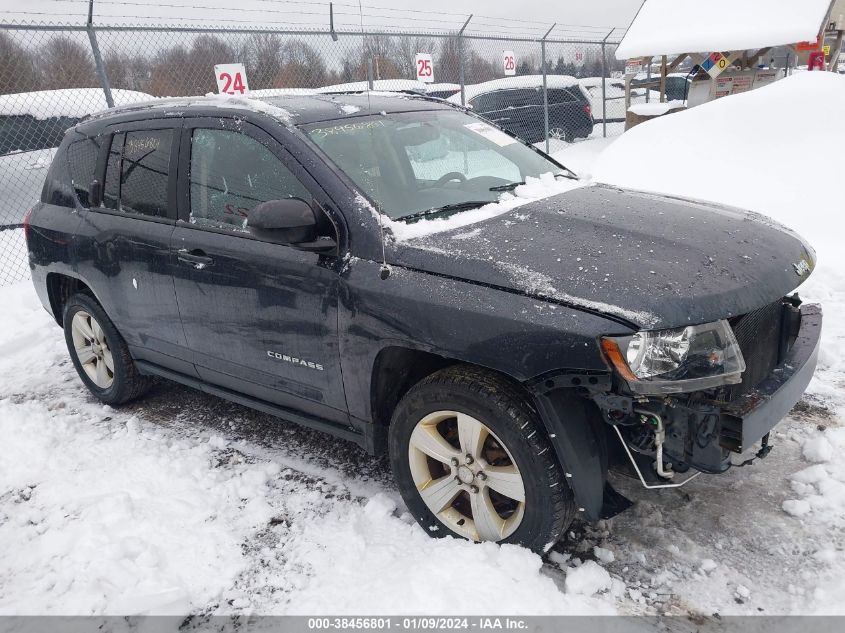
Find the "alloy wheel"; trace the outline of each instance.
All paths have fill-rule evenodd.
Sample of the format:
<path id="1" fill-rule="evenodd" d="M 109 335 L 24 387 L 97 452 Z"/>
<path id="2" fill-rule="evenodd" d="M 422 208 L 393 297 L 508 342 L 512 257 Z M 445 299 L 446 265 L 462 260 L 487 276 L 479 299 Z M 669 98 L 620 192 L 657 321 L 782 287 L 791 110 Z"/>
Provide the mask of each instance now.
<path id="1" fill-rule="evenodd" d="M 81 367 L 91 381 L 100 389 L 108 389 L 114 382 L 114 366 L 113 357 L 104 333 L 98 322 L 87 312 L 81 310 L 74 314 L 71 324 L 71 333 L 75 352 Z"/>
<path id="2" fill-rule="evenodd" d="M 560 127 L 554 127 L 549 130 L 549 134 L 550 138 L 557 140 L 566 140 L 566 133 L 564 129 Z"/>
<path id="3" fill-rule="evenodd" d="M 507 448 L 486 425 L 469 415 L 454 411 L 437 411 L 426 416 L 417 423 L 411 435 L 408 454 L 411 473 L 419 495 L 432 513 L 453 532 L 476 541 L 499 541 L 508 537 L 519 527 L 525 512 L 525 492 L 523 479 L 518 467 Z"/>

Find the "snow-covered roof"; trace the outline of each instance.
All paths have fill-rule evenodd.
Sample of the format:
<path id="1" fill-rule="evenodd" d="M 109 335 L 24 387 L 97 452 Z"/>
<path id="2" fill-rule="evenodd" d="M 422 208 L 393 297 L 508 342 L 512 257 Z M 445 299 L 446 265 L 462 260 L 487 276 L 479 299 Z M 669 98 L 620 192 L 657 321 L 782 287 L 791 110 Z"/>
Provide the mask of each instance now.
<path id="1" fill-rule="evenodd" d="M 526 88 L 541 88 L 543 84 L 543 75 L 522 75 L 497 79 L 477 84 L 465 86 L 465 97 L 467 101 L 480 95 L 499 90 Z M 578 85 L 578 78 L 566 75 L 547 75 L 547 88 L 566 88 Z M 460 94 L 449 97 L 448 101 L 460 104 Z"/>
<path id="2" fill-rule="evenodd" d="M 742 50 L 790 44 L 816 39 L 831 5 L 831 0 L 734 0 L 723 7 L 707 4 L 699 0 L 645 0 L 616 51 L 616 57 L 620 60 L 646 56 Z"/>
<path id="3" fill-rule="evenodd" d="M 64 89 L 0 95 L 0 116 L 30 115 L 37 119 L 45 119 L 53 117 L 71 117 L 80 118 L 97 111 L 104 110 L 108 107 L 103 91 L 98 88 L 79 88 L 75 89 Z M 148 101 L 156 98 L 146 93 L 119 89 L 112 89 L 112 95 L 116 106 Z"/>
<path id="4" fill-rule="evenodd" d="M 411 91 L 423 94 L 427 91 L 426 83 L 414 80 L 396 79 L 388 79 L 386 80 L 377 80 L 373 82 L 373 90 L 380 91 Z M 359 81 L 322 87 L 315 90 L 319 93 L 336 92 L 362 92 L 368 90 L 369 85 L 367 81 Z"/>
<path id="5" fill-rule="evenodd" d="M 300 88 L 270 88 L 266 89 L 250 90 L 249 95 L 250 98 L 260 99 L 277 96 L 306 96 L 316 94 L 316 89 Z"/>

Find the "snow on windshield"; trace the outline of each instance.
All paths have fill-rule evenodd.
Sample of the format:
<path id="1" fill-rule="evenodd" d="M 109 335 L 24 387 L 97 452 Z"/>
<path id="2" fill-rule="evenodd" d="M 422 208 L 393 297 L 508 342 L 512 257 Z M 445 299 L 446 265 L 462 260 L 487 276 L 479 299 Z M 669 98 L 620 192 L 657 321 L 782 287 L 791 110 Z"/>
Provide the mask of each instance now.
<path id="1" fill-rule="evenodd" d="M 501 194 L 499 200 L 475 209 L 459 212 L 445 218 L 424 218 L 412 223 L 393 220 L 376 210 L 368 200 L 362 196 L 358 195 L 358 203 L 360 207 L 369 211 L 380 221 L 382 227 L 388 230 L 397 241 L 404 241 L 470 225 L 499 216 L 529 202 L 567 192 L 588 185 L 585 182 L 563 177 L 556 178 L 550 171 L 537 178 L 527 177 L 524 185 L 518 185 L 512 193 L 506 192 Z"/>

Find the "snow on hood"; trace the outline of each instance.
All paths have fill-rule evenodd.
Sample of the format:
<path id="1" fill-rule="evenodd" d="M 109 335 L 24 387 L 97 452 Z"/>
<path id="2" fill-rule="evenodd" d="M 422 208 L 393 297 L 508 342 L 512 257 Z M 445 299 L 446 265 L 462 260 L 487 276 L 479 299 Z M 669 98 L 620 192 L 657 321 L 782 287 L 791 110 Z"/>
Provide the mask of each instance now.
<path id="1" fill-rule="evenodd" d="M 393 244 L 388 255 L 390 263 L 507 289 L 623 319 L 642 328 L 659 329 L 713 321 L 740 315 L 768 304 L 793 290 L 809 273 L 816 258 L 794 233 L 762 216 L 741 210 L 621 190 L 605 186 L 578 187 L 553 197 L 536 200 L 474 226 L 433 233 Z M 795 268 L 802 260 L 807 267 Z"/>
<path id="2" fill-rule="evenodd" d="M 98 88 L 78 88 L 70 89 L 48 90 L 4 95 L 0 96 L 0 116 L 18 116 L 29 115 L 40 120 L 55 117 L 66 117 L 81 118 L 93 112 L 107 109 L 108 105 L 103 91 Z M 154 100 L 153 96 L 146 93 L 119 89 L 112 89 L 112 96 L 116 106 L 126 105 Z"/>
<path id="3" fill-rule="evenodd" d="M 508 77 L 465 86 L 465 97 L 467 101 L 480 95 L 499 90 L 525 88 L 541 89 L 543 85 L 543 75 L 521 75 L 523 76 Z M 547 76 L 547 88 L 551 89 L 560 88 L 568 88 L 579 84 L 579 79 L 566 75 L 551 75 Z M 460 94 L 450 96 L 447 100 L 452 103 L 461 104 Z"/>
<path id="4" fill-rule="evenodd" d="M 476 209 L 460 212 L 446 218 L 422 219 L 413 223 L 393 220 L 376 210 L 368 200 L 359 194 L 357 201 L 360 207 L 372 213 L 384 228 L 388 230 L 396 241 L 402 241 L 467 226 L 499 216 L 527 203 L 549 197 L 584 186 L 588 183 L 567 178 L 555 178 L 551 172 L 542 174 L 539 178 L 527 177 L 525 184 L 517 187 L 512 194 L 507 192 L 500 195 L 500 200 Z"/>

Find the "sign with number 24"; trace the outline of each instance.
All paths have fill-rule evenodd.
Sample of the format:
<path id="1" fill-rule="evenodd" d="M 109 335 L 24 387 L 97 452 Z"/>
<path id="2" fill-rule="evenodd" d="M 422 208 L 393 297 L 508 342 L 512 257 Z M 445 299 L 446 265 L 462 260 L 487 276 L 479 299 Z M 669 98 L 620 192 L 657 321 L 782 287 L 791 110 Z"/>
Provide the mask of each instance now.
<path id="1" fill-rule="evenodd" d="M 246 96 L 249 92 L 248 84 L 244 65 L 240 63 L 235 63 L 231 64 L 223 64 L 215 65 L 214 70 L 217 83 L 218 93 L 222 94 Z"/>

